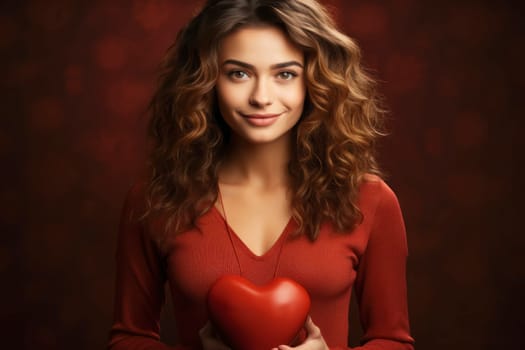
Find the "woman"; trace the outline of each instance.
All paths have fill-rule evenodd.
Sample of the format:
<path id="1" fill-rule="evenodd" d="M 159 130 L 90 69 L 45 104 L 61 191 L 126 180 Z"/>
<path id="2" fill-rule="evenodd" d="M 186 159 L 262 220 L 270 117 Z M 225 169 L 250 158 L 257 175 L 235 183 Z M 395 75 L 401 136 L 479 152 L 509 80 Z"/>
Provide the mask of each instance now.
<path id="1" fill-rule="evenodd" d="M 159 315 L 164 299 L 164 284 L 168 282 L 172 293 L 179 343 L 175 349 L 227 349 L 209 324 L 205 306 L 206 293 L 213 282 L 224 274 L 239 274 L 257 284 L 265 284 L 279 275 L 293 279 L 308 289 L 312 302 L 310 316 L 305 325 L 307 336 L 292 348 L 303 349 L 347 349 L 348 317 L 351 290 L 355 286 L 364 333 L 362 349 L 414 349 L 409 331 L 405 281 L 406 243 L 404 225 L 396 196 L 380 178 L 374 155 L 374 143 L 380 132 L 381 113 L 374 92 L 373 84 L 360 67 L 359 50 L 352 40 L 338 31 L 322 6 L 314 0 L 209 0 L 201 11 L 180 33 L 164 59 L 158 88 L 150 104 L 152 116 L 150 129 L 154 144 L 151 158 L 152 176 L 147 184 L 134 186 L 126 200 L 118 242 L 115 320 L 109 345 L 110 349 L 172 349 L 159 341 Z M 291 345 L 281 344 L 279 349 L 290 349 Z"/>

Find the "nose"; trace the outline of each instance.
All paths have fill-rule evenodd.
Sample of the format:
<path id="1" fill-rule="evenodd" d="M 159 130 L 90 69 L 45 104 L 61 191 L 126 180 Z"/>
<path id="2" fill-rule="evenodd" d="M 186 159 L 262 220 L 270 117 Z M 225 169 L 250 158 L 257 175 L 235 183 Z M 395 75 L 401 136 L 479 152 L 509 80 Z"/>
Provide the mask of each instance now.
<path id="1" fill-rule="evenodd" d="M 260 78 L 255 81 L 255 85 L 250 96 L 250 101 L 249 101 L 252 106 L 261 107 L 267 106 L 273 104 L 273 98 L 270 83 L 266 79 Z"/>

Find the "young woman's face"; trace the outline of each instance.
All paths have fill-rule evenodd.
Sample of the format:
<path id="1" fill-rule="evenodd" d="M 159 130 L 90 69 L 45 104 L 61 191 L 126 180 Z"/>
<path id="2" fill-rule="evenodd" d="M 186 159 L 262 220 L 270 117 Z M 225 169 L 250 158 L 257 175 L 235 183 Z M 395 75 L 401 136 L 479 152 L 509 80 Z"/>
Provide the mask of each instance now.
<path id="1" fill-rule="evenodd" d="M 302 51 L 291 43 L 279 28 L 269 27 L 250 27 L 242 28 L 228 35 L 222 40 L 219 51 L 219 75 L 216 86 L 220 112 L 226 122 L 232 130 L 233 135 L 251 143 L 268 143 L 289 136 L 290 131 L 298 121 L 302 114 L 306 91 L 304 72 L 304 56 Z"/>

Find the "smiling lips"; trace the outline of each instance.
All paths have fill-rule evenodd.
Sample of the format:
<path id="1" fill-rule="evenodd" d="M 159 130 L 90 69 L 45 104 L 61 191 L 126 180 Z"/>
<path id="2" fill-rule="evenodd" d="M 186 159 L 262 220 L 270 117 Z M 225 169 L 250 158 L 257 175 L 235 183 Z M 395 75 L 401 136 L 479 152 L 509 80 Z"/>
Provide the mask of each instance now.
<path id="1" fill-rule="evenodd" d="M 251 124 L 255 126 L 267 126 L 273 124 L 278 118 L 282 113 L 274 114 L 242 114 L 241 112 L 241 116 Z"/>

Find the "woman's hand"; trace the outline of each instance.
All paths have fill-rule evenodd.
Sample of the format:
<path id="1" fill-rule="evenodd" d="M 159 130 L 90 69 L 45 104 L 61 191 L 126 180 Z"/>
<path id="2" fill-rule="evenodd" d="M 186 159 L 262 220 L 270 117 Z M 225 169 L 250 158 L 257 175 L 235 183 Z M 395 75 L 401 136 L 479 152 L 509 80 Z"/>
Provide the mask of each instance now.
<path id="1" fill-rule="evenodd" d="M 210 322 L 207 322 L 205 326 L 198 332 L 200 337 L 203 350 L 232 350 L 223 343 L 217 335 L 217 334 Z"/>
<path id="2" fill-rule="evenodd" d="M 323 337 L 319 328 L 315 325 L 309 316 L 305 324 L 305 329 L 307 333 L 307 336 L 303 343 L 295 347 L 293 347 L 286 345 L 281 345 L 276 348 L 272 349 L 273 350 L 325 350 L 329 350 L 329 349 Z"/>

